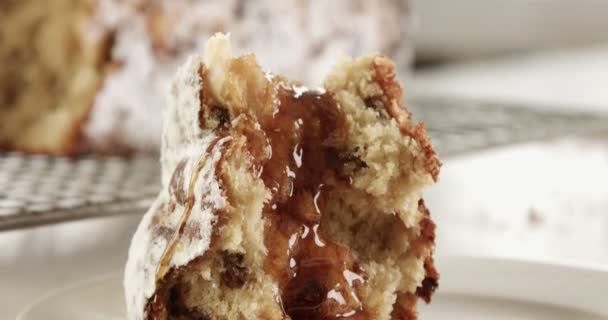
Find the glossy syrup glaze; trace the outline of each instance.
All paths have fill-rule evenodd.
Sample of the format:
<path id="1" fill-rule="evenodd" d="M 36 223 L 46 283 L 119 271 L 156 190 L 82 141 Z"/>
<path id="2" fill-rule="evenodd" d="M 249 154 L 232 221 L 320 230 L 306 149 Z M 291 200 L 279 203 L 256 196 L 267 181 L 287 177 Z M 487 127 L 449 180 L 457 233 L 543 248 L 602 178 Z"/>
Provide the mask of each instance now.
<path id="1" fill-rule="evenodd" d="M 331 241 L 324 232 L 321 220 L 329 192 L 336 184 L 349 184 L 349 178 L 343 170 L 346 163 L 353 160 L 344 149 L 347 126 L 343 114 L 331 94 L 312 91 L 304 91 L 278 86 L 278 109 L 271 114 L 258 118 L 262 130 L 240 130 L 248 137 L 250 149 L 257 161 L 258 171 L 265 184 L 272 192 L 272 199 L 264 207 L 264 215 L 269 221 L 265 233 L 265 242 L 268 252 L 265 269 L 278 280 L 281 293 L 280 298 L 284 312 L 292 319 L 370 319 L 359 297 L 358 287 L 365 282 L 364 273 L 348 248 Z"/>

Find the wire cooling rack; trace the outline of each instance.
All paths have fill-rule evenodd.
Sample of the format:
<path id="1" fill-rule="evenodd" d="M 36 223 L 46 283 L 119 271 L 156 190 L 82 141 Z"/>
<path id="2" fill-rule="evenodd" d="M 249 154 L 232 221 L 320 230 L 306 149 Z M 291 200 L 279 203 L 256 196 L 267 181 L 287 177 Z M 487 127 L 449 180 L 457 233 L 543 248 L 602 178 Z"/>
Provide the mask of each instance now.
<path id="1" fill-rule="evenodd" d="M 160 182 L 160 172 L 157 156 L 143 155 L 127 158 L 90 155 L 78 158 L 57 157 L 0 152 L 0 231 L 95 217 L 144 212 L 158 193 Z M 556 138 L 567 135 L 594 137 L 608 137 L 608 118 L 598 114 L 582 113 L 548 112 L 546 108 L 528 108 L 462 100 L 431 98 L 416 98 L 406 103 L 417 121 L 424 121 L 433 143 L 441 158 L 462 154 L 502 145 L 526 141 Z"/>
<path id="2" fill-rule="evenodd" d="M 440 157 L 444 158 L 499 146 L 530 141 L 539 141 L 571 136 L 594 139 L 608 137 L 608 113 L 604 114 L 591 112 L 556 111 L 550 106 L 509 104 L 462 99 L 429 97 L 418 97 L 406 102 L 408 108 L 412 113 L 415 121 L 423 121 L 435 147 Z"/>
<path id="3" fill-rule="evenodd" d="M 129 158 L 90 156 L 75 159 L 37 155 L 26 155 L 18 153 L 0 153 L 0 230 L 14 229 L 72 220 L 134 212 L 143 212 L 159 191 L 159 167 L 155 158 L 151 156 L 140 156 Z"/>

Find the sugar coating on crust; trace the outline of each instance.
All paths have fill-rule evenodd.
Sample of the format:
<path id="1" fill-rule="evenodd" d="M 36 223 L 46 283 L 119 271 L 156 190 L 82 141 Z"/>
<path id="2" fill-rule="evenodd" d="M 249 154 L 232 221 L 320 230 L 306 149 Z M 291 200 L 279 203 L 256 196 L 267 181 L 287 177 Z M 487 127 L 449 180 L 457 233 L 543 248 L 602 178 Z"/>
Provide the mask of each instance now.
<path id="1" fill-rule="evenodd" d="M 293 92 L 293 100 L 308 95 L 320 95 L 282 77 L 263 72 L 251 54 L 233 59 L 227 35 L 217 35 L 208 42 L 204 57 L 192 56 L 179 70 L 174 80 L 168 102 L 161 160 L 163 168 L 163 189 L 154 205 L 147 213 L 134 237 L 125 274 L 125 283 L 129 319 L 176 319 L 192 317 L 238 319 L 242 318 L 287 319 L 282 303 L 284 285 L 269 273 L 267 256 L 274 253 L 267 232 L 276 228 L 267 208 L 274 200 L 276 190 L 261 178 L 264 174 L 256 160 L 270 158 L 274 150 L 263 147 L 272 135 L 271 131 L 260 134 L 266 116 L 281 113 L 279 92 Z M 355 299 L 367 310 L 356 319 L 406 319 L 416 314 L 416 295 L 428 300 L 437 285 L 437 274 L 431 261 L 434 242 L 434 225 L 421 198 L 422 188 L 435 182 L 440 164 L 421 125 L 412 124 L 410 114 L 401 107 L 401 89 L 395 78 L 394 64 L 378 53 L 356 58 L 342 58 L 327 77 L 324 86 L 345 122 L 345 135 L 324 142 L 339 148 L 337 155 L 350 182 L 337 182 L 330 178 L 320 223 L 325 239 L 347 248 L 354 258 L 362 275 Z M 176 248 L 167 260 L 167 248 Z M 163 268 L 163 259 L 170 262 Z M 251 146 L 261 142 L 259 149 Z M 279 234 L 275 241 L 283 241 Z"/>
<path id="2" fill-rule="evenodd" d="M 182 154 L 182 159 L 172 172 L 172 179 L 163 185 L 163 189 L 152 206 L 144 216 L 133 238 L 129 251 L 129 256 L 125 271 L 124 285 L 127 298 L 128 319 L 142 319 L 147 301 L 155 292 L 157 284 L 156 278 L 163 256 L 167 251 L 173 239 L 177 240 L 175 251 L 168 263 L 168 268 L 178 268 L 186 265 L 194 259 L 204 254 L 210 245 L 213 226 L 217 221 L 215 213 L 227 205 L 221 193 L 215 171 L 221 152 L 222 144 L 226 142 L 227 138 L 220 142 L 207 154 L 206 148 L 214 140 L 212 135 L 198 141 L 196 146 L 186 146 Z M 198 178 L 193 186 L 193 202 L 190 216 L 184 227 L 184 234 L 176 237 L 176 233 L 189 204 L 184 193 L 189 190 L 192 177 L 198 169 Z M 203 163 L 202 169 L 197 167 Z"/>
<path id="3" fill-rule="evenodd" d="M 195 146 L 203 136 L 203 131 L 198 124 L 198 115 L 200 108 L 199 93 L 202 89 L 202 82 L 197 73 L 192 71 L 197 69 L 202 62 L 199 56 L 192 56 L 187 59 L 183 66 L 179 68 L 173 81 L 169 98 L 167 100 L 167 107 L 164 113 L 165 123 L 163 127 L 161 155 L 162 175 L 162 181 L 165 186 L 169 181 L 172 171 L 183 157 L 184 149 Z M 207 137 L 211 132 L 206 132 Z"/>
<path id="4" fill-rule="evenodd" d="M 216 221 L 215 212 L 224 208 L 226 203 L 219 186 L 218 178 L 215 173 L 221 154 L 221 150 L 230 138 L 217 141 L 218 137 L 210 133 L 203 135 L 197 123 L 200 104 L 198 95 L 202 86 L 200 78 L 191 70 L 198 67 L 201 61 L 192 56 L 177 72 L 165 116 L 167 120 L 163 129 L 163 145 L 161 158 L 162 168 L 162 189 L 154 204 L 145 215 L 134 236 L 129 252 L 129 257 L 125 272 L 125 289 L 128 300 L 128 319 L 144 319 L 143 312 L 148 299 L 153 295 L 156 288 L 156 276 L 161 259 L 179 227 L 180 221 L 188 206 L 187 199 L 191 181 L 195 173 L 198 178 L 192 187 L 194 201 L 188 224 L 193 230 L 184 237 L 179 237 L 180 243 L 168 265 L 173 268 L 184 266 L 197 257 L 203 255 L 209 247 L 213 225 Z M 211 143 L 215 143 L 214 147 L 207 151 Z"/>

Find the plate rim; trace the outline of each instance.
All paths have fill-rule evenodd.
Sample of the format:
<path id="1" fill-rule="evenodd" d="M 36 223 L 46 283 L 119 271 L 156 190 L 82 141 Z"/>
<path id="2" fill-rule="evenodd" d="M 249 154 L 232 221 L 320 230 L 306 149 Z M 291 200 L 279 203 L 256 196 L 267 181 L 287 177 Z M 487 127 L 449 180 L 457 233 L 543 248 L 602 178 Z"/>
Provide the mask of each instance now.
<path id="1" fill-rule="evenodd" d="M 90 278 L 85 279 L 73 282 L 64 286 L 53 289 L 34 299 L 24 307 L 22 309 L 17 315 L 16 320 L 26 320 L 26 316 L 35 308 L 47 300 L 62 294 L 85 287 L 88 285 L 95 284 L 105 280 L 114 279 L 118 279 L 122 280 L 122 272 L 115 271 L 105 273 L 96 275 Z"/>
<path id="2" fill-rule="evenodd" d="M 561 259 L 554 257 L 538 257 L 534 258 L 526 256 L 496 255 L 485 254 L 465 253 L 451 254 L 441 254 L 434 256 L 435 261 L 445 262 L 449 260 L 450 264 L 458 260 L 473 260 L 489 262 L 499 262 L 523 264 L 547 267 L 555 267 L 567 269 L 572 269 L 603 273 L 608 273 L 608 264 L 606 264 L 595 262 L 577 262 L 567 259 Z"/>
<path id="3" fill-rule="evenodd" d="M 463 273 L 463 265 L 488 266 L 492 268 L 480 268 L 474 271 L 476 280 L 465 285 L 453 285 L 459 282 L 458 277 L 453 276 L 447 279 L 440 277 L 438 293 L 445 295 L 453 294 L 494 298 L 564 307 L 572 310 L 585 312 L 608 317 L 608 304 L 601 302 L 601 298 L 591 292 L 586 292 L 584 284 L 592 279 L 602 279 L 608 291 L 608 265 L 596 263 L 579 263 L 571 261 L 542 257 L 535 258 L 465 254 L 461 255 L 440 255 L 436 257 L 436 264 L 440 273 Z M 541 279 L 540 283 L 548 286 L 538 286 L 527 284 L 522 285 L 518 277 L 533 281 Z M 505 271 L 506 275 L 502 277 L 498 276 L 499 271 Z M 450 269 L 442 268 L 442 264 L 451 265 Z M 565 289 L 560 291 L 554 288 Z M 585 294 L 573 294 L 582 292 Z M 581 279 L 580 275 L 586 276 Z M 521 270 L 525 271 L 518 274 Z M 578 281 L 569 281 L 573 279 Z"/>

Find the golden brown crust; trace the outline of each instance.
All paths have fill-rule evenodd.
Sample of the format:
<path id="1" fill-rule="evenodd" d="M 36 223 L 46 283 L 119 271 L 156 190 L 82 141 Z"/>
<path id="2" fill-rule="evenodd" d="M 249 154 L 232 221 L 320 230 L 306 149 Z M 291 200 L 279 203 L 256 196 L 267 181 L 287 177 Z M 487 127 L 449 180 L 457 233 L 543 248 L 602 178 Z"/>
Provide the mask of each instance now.
<path id="1" fill-rule="evenodd" d="M 423 199 L 420 199 L 419 204 L 419 211 L 423 214 L 423 218 L 420 224 L 421 233 L 418 239 L 414 242 L 413 246 L 419 257 L 427 256 L 424 262 L 425 276 L 421 286 L 418 287 L 416 291 L 416 295 L 423 299 L 426 303 L 430 303 L 432 295 L 438 286 L 439 274 L 435 267 L 432 252 L 434 250 L 435 240 L 435 231 L 436 227 L 430 216 L 430 211 L 426 207 Z"/>
<path id="2" fill-rule="evenodd" d="M 389 59 L 382 55 L 378 55 L 373 58 L 372 65 L 375 73 L 374 78 L 375 82 L 379 84 L 383 92 L 383 97 L 386 99 L 385 102 L 391 102 L 385 105 L 390 106 L 394 101 L 398 107 L 401 105 L 403 97 L 403 91 L 400 85 L 396 79 L 395 64 Z M 405 122 L 402 117 L 403 115 L 407 114 L 407 120 L 409 120 L 409 113 L 405 110 L 392 109 L 386 111 L 395 112 L 390 114 L 400 123 Z"/>
<path id="3" fill-rule="evenodd" d="M 424 154 L 425 168 L 431 175 L 436 182 L 437 180 L 441 163 L 436 153 L 433 148 L 429 137 L 426 131 L 423 123 L 413 124 L 411 120 L 411 113 L 404 107 L 402 107 L 402 102 L 403 92 L 396 78 L 395 67 L 391 60 L 379 54 L 373 61 L 372 65 L 375 72 L 375 80 L 380 86 L 383 92 L 383 103 L 387 112 L 396 120 L 401 131 L 416 140 L 420 145 Z"/>
<path id="4" fill-rule="evenodd" d="M 432 256 L 429 256 L 424 262 L 424 266 L 426 274 L 421 286 L 416 289 L 416 295 L 423 299 L 426 303 L 430 303 L 433 294 L 438 287 L 438 283 L 439 275 L 434 264 L 434 260 Z"/>
<path id="5" fill-rule="evenodd" d="M 428 256 L 434 247 L 435 239 L 435 233 L 436 225 L 432 220 L 430 216 L 430 211 L 426 207 L 423 199 L 420 199 L 418 203 L 418 210 L 422 215 L 422 219 L 420 222 L 420 235 L 413 244 L 413 249 L 417 257 L 421 257 Z"/>
<path id="6" fill-rule="evenodd" d="M 423 152 L 425 156 L 425 166 L 427 170 L 432 176 L 434 181 L 437 181 L 440 169 L 442 164 L 437 155 L 432 145 L 429 137 L 426 131 L 424 123 L 419 123 L 412 128 L 401 128 L 403 132 L 412 137 L 419 143 L 422 148 Z"/>
<path id="7" fill-rule="evenodd" d="M 391 314 L 391 319 L 396 320 L 417 320 L 417 302 L 418 298 L 415 294 L 402 292 L 398 294 L 397 299 L 393 307 L 393 310 Z"/>
<path id="8" fill-rule="evenodd" d="M 423 217 L 420 223 L 420 235 L 412 242 L 412 249 L 416 256 L 421 257 L 425 257 L 424 264 L 425 276 L 420 286 L 416 288 L 416 293 L 406 292 L 402 292 L 398 293 L 397 300 L 393 306 L 393 310 L 391 314 L 391 319 L 396 320 L 414 320 L 418 319 L 417 312 L 417 300 L 421 299 L 427 303 L 431 303 L 431 297 L 438 286 L 439 274 L 435 267 L 432 255 L 435 243 L 435 225 L 430 216 L 430 211 L 426 207 L 422 198 L 419 202 L 418 207 Z"/>

